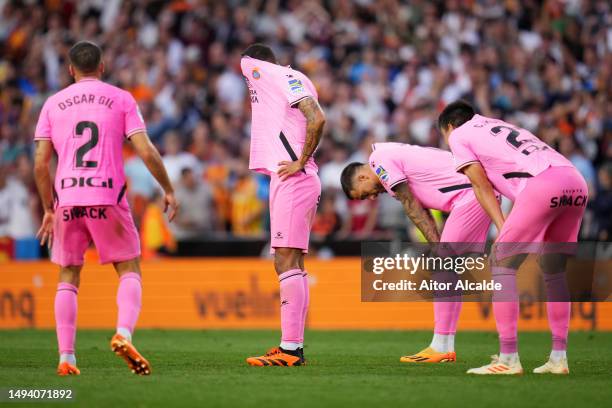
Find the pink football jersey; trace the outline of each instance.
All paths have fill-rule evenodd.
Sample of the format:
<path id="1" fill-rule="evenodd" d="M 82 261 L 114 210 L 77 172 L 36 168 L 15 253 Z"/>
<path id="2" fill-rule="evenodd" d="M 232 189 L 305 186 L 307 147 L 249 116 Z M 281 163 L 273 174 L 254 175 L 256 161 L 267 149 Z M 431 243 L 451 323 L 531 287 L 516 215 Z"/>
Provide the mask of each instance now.
<path id="1" fill-rule="evenodd" d="M 480 162 L 495 189 L 513 201 L 526 185 L 527 178 L 535 176 L 550 167 L 565 166 L 573 166 L 570 161 L 528 131 L 497 119 L 490 118 L 479 115 L 475 115 L 472 119 L 452 131 L 449 137 L 449 145 L 453 154 L 457 171 L 461 171 L 466 165 L 476 162 Z"/>
<path id="2" fill-rule="evenodd" d="M 249 169 L 267 174 L 274 173 L 278 170 L 278 163 L 282 161 L 296 161 L 301 155 L 306 137 L 306 119 L 296 106 L 300 101 L 307 97 L 318 98 L 314 85 L 304 74 L 291 68 L 244 56 L 241 61 L 241 69 L 249 90 L 252 110 L 250 156 Z M 311 156 L 305 167 L 305 173 L 310 174 L 316 174 L 318 169 Z"/>
<path id="3" fill-rule="evenodd" d="M 122 145 L 125 138 L 145 129 L 145 125 L 134 98 L 128 92 L 93 78 L 85 78 L 48 98 L 41 111 L 35 133 L 35 140 L 51 140 L 58 157 L 58 161 L 54 187 L 58 206 L 79 206 L 114 205 L 125 199 L 126 183 L 123 164 Z"/>
<path id="4" fill-rule="evenodd" d="M 465 193 L 471 190 L 471 185 L 467 177 L 455 171 L 453 159 L 450 152 L 435 148 L 397 143 L 378 143 L 372 145 L 373 151 L 369 158 L 369 165 L 375 173 L 388 193 L 394 196 L 393 188 L 404 182 L 408 183 L 413 194 L 425 208 L 434 209 L 449 212 L 457 200 L 463 197 Z"/>

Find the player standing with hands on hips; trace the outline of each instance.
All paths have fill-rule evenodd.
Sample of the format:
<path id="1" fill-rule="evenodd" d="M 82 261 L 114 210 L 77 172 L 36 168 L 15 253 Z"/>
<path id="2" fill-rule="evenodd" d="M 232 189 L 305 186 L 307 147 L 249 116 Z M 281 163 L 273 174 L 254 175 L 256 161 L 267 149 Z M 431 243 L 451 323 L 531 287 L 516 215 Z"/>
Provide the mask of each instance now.
<path id="1" fill-rule="evenodd" d="M 493 307 L 500 344 L 500 356 L 494 356 L 491 364 L 468 370 L 469 374 L 521 374 L 523 370 L 519 359 L 517 343 L 517 326 L 519 310 L 516 273 L 529 252 L 539 254 L 539 264 L 542 269 L 547 296 L 547 313 L 552 336 L 552 351 L 547 362 L 533 371 L 537 373 L 569 374 L 566 352 L 571 306 L 564 272 L 566 259 L 559 249 L 558 243 L 576 243 L 588 196 L 587 183 L 571 162 L 528 131 L 499 120 L 478 115 L 469 103 L 457 101 L 448 105 L 439 116 L 438 125 L 454 156 L 456 169 L 469 177 L 478 200 L 494 222 L 499 232 L 491 259 L 493 279 L 502 284 L 503 289 L 493 295 Z M 494 188 L 515 203 L 506 220 L 494 193 Z"/>
<path id="2" fill-rule="evenodd" d="M 253 44 L 242 53 L 241 69 L 249 90 L 252 111 L 250 157 L 250 169 L 270 176 L 270 203 L 271 251 L 274 255 L 274 265 L 280 284 L 281 344 L 261 356 L 248 358 L 247 363 L 253 366 L 299 366 L 305 363 L 303 349 L 305 322 L 309 304 L 309 291 L 307 273 L 304 266 L 304 255 L 308 250 L 310 230 L 320 197 L 321 187 L 317 173 L 318 169 L 312 157 L 319 143 L 326 118 L 317 100 L 317 93 L 312 83 L 304 74 L 289 67 L 279 65 L 271 48 L 262 44 Z"/>
<path id="3" fill-rule="evenodd" d="M 100 81 L 104 68 L 101 49 L 92 42 L 80 41 L 69 50 L 69 69 L 75 83 L 48 98 L 41 111 L 35 133 L 35 179 L 44 208 L 44 216 L 38 235 L 43 246 L 46 242 L 51 250 L 51 260 L 60 266 L 59 282 L 55 299 L 55 319 L 60 358 L 57 372 L 60 376 L 81 374 L 76 364 L 75 349 L 77 310 L 77 297 L 85 251 L 93 240 L 102 263 L 112 263 L 119 277 L 117 296 L 118 315 L 117 330 L 111 341 L 111 349 L 125 360 L 132 371 L 140 375 L 151 374 L 151 366 L 132 344 L 132 334 L 140 313 L 142 297 L 139 238 L 126 198 L 126 180 L 123 167 L 122 148 L 124 140 L 128 139 L 149 170 L 165 191 L 164 199 L 170 222 L 175 217 L 178 206 L 173 189 L 159 154 L 147 136 L 145 124 L 136 102 L 130 93 Z M 58 158 L 55 182 L 51 181 L 49 166 L 54 150 Z"/>

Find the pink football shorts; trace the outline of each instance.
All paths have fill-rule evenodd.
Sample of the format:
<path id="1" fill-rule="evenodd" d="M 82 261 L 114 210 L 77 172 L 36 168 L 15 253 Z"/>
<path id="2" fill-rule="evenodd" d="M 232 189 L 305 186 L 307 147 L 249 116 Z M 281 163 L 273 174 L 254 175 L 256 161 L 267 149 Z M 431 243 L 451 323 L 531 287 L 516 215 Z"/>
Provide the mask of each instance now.
<path id="1" fill-rule="evenodd" d="M 534 177 L 528 179 L 526 186 L 519 194 L 496 242 L 496 256 L 498 260 L 520 253 L 571 253 L 573 246 L 568 244 L 566 249 L 558 244 L 577 242 L 581 223 L 588 199 L 588 187 L 583 177 L 574 167 L 566 166 L 550 167 Z"/>
<path id="2" fill-rule="evenodd" d="M 311 228 L 316 212 L 321 192 L 320 180 L 316 174 L 305 174 L 301 172 L 281 181 L 276 173 L 271 173 L 270 193 L 271 254 L 275 248 L 291 248 L 302 249 L 304 253 L 308 252 L 309 237 Z"/>
<path id="3" fill-rule="evenodd" d="M 100 257 L 100 263 L 120 262 L 130 260 L 140 256 L 140 243 L 139 236 L 127 204 L 119 204 L 112 206 L 86 206 L 60 207 L 56 209 L 53 243 L 51 261 L 62 266 L 76 266 L 84 264 L 84 253 L 93 241 Z"/>

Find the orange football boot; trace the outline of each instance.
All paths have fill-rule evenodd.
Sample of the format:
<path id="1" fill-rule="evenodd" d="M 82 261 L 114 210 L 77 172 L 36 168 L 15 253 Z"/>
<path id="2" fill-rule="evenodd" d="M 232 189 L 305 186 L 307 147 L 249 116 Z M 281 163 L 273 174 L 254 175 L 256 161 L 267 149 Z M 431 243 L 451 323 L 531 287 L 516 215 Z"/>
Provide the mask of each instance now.
<path id="1" fill-rule="evenodd" d="M 67 362 L 64 362 L 59 364 L 57 370 L 57 374 L 61 376 L 78 375 L 80 375 L 80 371 L 77 367 L 72 365 Z"/>
<path id="2" fill-rule="evenodd" d="M 300 349 L 293 351 L 285 350 L 279 347 L 276 347 L 269 350 L 265 355 L 257 357 L 250 357 L 245 360 L 250 366 L 300 366 L 305 364 L 305 360 L 303 356 L 303 351 Z"/>
<path id="3" fill-rule="evenodd" d="M 111 340 L 110 346 L 113 352 L 124 359 L 133 373 L 140 375 L 150 375 L 152 371 L 151 365 L 149 363 L 137 350 L 132 343 L 119 334 L 115 334 Z"/>
<path id="4" fill-rule="evenodd" d="M 456 362 L 456 352 L 438 352 L 431 347 L 427 347 L 427 348 L 421 351 L 416 354 L 408 356 L 404 356 L 400 358 L 400 362 L 407 363 L 433 363 Z"/>

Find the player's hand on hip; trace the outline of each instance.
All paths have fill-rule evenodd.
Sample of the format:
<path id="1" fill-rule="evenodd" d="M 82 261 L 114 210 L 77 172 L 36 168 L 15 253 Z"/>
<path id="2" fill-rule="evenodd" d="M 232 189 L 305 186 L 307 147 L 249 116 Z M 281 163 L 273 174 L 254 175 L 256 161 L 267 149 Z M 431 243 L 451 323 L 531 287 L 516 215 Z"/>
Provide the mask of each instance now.
<path id="1" fill-rule="evenodd" d="M 53 243 L 53 232 L 54 220 L 55 216 L 53 211 L 49 210 L 46 210 L 43 217 L 40 228 L 37 233 L 36 237 L 40 240 L 40 245 L 44 246 L 46 243 L 50 249 Z"/>
<path id="2" fill-rule="evenodd" d="M 277 164 L 280 166 L 277 173 L 281 180 L 282 181 L 286 180 L 289 177 L 303 170 L 304 166 L 298 161 L 282 161 Z"/>
<path id="3" fill-rule="evenodd" d="M 177 213 L 179 209 L 179 203 L 176 198 L 175 199 L 174 193 L 166 193 L 164 199 L 165 206 L 164 208 L 164 212 L 168 214 L 168 218 L 169 222 L 172 222 L 176 216 Z"/>

